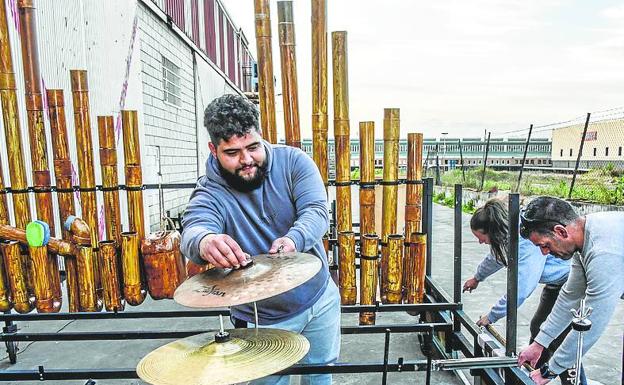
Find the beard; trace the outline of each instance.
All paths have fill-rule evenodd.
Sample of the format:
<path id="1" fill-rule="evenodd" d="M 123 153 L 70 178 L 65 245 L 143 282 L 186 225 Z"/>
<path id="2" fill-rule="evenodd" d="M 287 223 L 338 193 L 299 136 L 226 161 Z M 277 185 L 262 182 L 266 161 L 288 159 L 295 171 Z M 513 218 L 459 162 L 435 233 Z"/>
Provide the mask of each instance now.
<path id="1" fill-rule="evenodd" d="M 263 183 L 266 177 L 267 172 L 266 161 L 262 164 L 255 163 L 252 165 L 256 166 L 256 172 L 254 176 L 249 179 L 243 178 L 240 173 L 244 167 L 237 168 L 233 173 L 225 169 L 217 158 L 217 162 L 219 169 L 221 175 L 228 185 L 237 191 L 245 193 L 250 192 L 260 187 Z"/>

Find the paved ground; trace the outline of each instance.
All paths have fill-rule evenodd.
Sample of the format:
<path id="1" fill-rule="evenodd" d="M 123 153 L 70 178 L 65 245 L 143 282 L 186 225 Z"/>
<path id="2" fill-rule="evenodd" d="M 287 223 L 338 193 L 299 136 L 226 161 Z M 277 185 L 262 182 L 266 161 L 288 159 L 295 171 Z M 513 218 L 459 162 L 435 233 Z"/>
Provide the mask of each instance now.
<path id="1" fill-rule="evenodd" d="M 170 340 L 125 341 L 53 342 L 22 343 L 17 365 L 10 365 L 6 357 L 0 357 L 0 370 L 32 369 L 40 365 L 50 368 L 133 368 L 142 356 Z M 90 331 L 185 330 L 203 329 L 214 330 L 218 325 L 217 319 L 204 319 L 191 318 L 185 319 L 90 321 L 21 322 L 19 326 L 22 332 Z M 619 384 L 621 374 L 622 332 L 624 324 L 624 301 L 618 305 L 615 317 L 599 342 L 589 354 L 585 362 L 589 377 L 600 381 L 604 384 Z M 435 204 L 434 208 L 433 267 L 433 276 L 447 292 L 452 293 L 452 257 L 453 251 L 452 210 Z M 383 357 L 383 335 L 344 335 L 340 362 L 381 362 Z M 504 292 L 506 281 L 503 271 L 481 284 L 478 290 L 464 297 L 465 308 L 469 315 L 475 319 L 486 310 Z M 464 256 L 463 279 L 470 277 L 486 250 L 485 246 L 479 245 L 469 232 L 467 225 L 469 217 L 464 215 L 463 242 Z M 395 363 L 399 356 L 407 360 L 422 359 L 415 335 L 393 335 L 389 360 Z M 519 347 L 528 337 L 528 323 L 539 298 L 536 292 L 519 311 Z M 336 375 L 334 383 L 343 384 L 372 385 L 381 383 L 381 374 Z M 424 384 L 424 373 L 390 373 L 388 384 Z M 137 309 L 129 307 L 127 311 L 167 310 L 182 309 L 172 301 L 147 301 Z M 394 315 L 382 314 L 378 317 L 378 324 L 407 323 L 414 319 L 403 313 Z M 459 380 L 447 373 L 434 373 L 432 384 L 460 384 Z M 98 381 L 98 384 L 144 384 L 137 380 L 120 380 L 116 381 Z M 356 321 L 355 315 L 345 315 L 343 319 L 343 325 L 353 325 Z M 62 384 L 84 384 L 86 381 L 66 381 Z M 30 384 L 30 382 L 10 382 L 6 384 Z M 500 322 L 499 328 L 503 331 L 504 323 Z"/>

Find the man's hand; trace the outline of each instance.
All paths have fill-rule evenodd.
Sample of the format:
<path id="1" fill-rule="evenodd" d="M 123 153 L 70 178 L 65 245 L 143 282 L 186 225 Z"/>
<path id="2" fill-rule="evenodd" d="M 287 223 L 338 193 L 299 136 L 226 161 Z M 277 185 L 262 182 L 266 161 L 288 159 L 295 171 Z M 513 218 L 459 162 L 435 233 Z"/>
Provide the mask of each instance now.
<path id="1" fill-rule="evenodd" d="M 487 315 L 483 315 L 477 322 L 476 324 L 481 327 L 484 327 L 490 324 L 491 323 Z"/>
<path id="2" fill-rule="evenodd" d="M 546 379 L 542 377 L 539 369 L 537 369 L 535 370 L 530 372 L 530 377 L 533 381 L 535 383 L 539 385 L 547 384 L 548 383 L 552 380 L 548 379 Z"/>
<path id="3" fill-rule="evenodd" d="M 226 234 L 210 234 L 201 239 L 199 247 L 200 251 L 200 257 L 217 267 L 222 268 L 238 268 L 247 264 L 249 259 L 249 255 L 244 253 L 236 241 Z"/>
<path id="4" fill-rule="evenodd" d="M 463 292 L 467 292 L 465 291 L 471 292 L 478 287 L 479 283 L 479 281 L 474 277 L 472 277 L 465 282 L 463 286 Z"/>
<path id="5" fill-rule="evenodd" d="M 295 252 L 296 250 L 295 244 L 293 240 L 287 237 L 282 237 L 273 241 L 271 248 L 269 250 L 269 254 L 273 254 L 279 251 L 284 252 Z"/>
<path id="6" fill-rule="evenodd" d="M 544 349 L 544 347 L 537 342 L 533 342 L 525 349 L 521 352 L 518 358 L 518 365 L 521 366 L 527 362 L 533 367 L 535 367 Z"/>

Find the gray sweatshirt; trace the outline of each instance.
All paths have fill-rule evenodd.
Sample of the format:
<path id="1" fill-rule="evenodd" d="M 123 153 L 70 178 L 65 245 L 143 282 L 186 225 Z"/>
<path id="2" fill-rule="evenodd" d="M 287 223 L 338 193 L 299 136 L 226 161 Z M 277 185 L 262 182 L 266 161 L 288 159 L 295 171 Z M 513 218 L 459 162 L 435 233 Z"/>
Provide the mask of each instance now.
<path id="1" fill-rule="evenodd" d="M 540 332 L 535 339 L 541 346 L 547 346 L 570 325 L 572 318 L 571 309 L 578 309 L 581 299 L 585 298 L 587 306 L 592 307 L 593 311 L 589 318 L 592 323 L 591 329 L 583 334 L 583 353 L 587 352 L 596 342 L 607 326 L 624 291 L 624 212 L 604 212 L 586 215 L 583 251 L 576 253 L 572 259 L 570 274 L 548 318 L 540 327 Z M 578 332 L 571 331 L 551 359 L 549 365 L 554 372 L 559 373 L 575 365 Z"/>

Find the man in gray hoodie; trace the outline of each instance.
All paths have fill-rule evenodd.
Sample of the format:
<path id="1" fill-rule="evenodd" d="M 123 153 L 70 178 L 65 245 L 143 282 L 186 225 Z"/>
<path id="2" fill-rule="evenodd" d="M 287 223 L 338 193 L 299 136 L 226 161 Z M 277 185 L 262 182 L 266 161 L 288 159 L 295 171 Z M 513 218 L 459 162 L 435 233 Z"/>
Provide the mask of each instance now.
<path id="1" fill-rule="evenodd" d="M 276 253 L 280 248 L 285 252 L 306 252 L 318 257 L 322 264 L 320 271 L 310 280 L 294 289 L 257 303 L 259 326 L 290 330 L 304 335 L 310 341 L 310 351 L 302 361 L 306 363 L 327 364 L 338 359 L 340 344 L 340 297 L 336 286 L 330 278 L 326 254 L 321 240 L 329 226 L 326 192 L 319 171 L 310 157 L 297 148 L 270 144 L 263 140 L 259 129 L 257 109 L 246 99 L 237 95 L 225 95 L 214 100 L 205 110 L 204 123 L 210 137 L 210 154 L 206 164 L 206 175 L 200 178 L 187 206 L 182 222 L 183 226 L 181 249 L 185 256 L 197 263 L 210 263 L 220 268 L 236 268 L 247 265 L 249 255 Z M 231 312 L 236 321 L 245 321 L 250 326 L 255 322 L 253 305 L 232 306 Z M 309 375 L 302 378 L 302 384 L 331 385 L 331 375 Z M 288 376 L 271 376 L 251 383 L 256 384 L 289 384 Z"/>
<path id="2" fill-rule="evenodd" d="M 549 316 L 542 324 L 534 342 L 519 355 L 518 361 L 520 365 L 528 362 L 534 365 L 545 347 L 549 345 L 572 321 L 571 309 L 578 309 L 582 298 L 593 311 L 589 317 L 592 324 L 591 329 L 584 333 L 582 352 L 586 353 L 596 342 L 605 329 L 624 291 L 624 212 L 601 212 L 580 217 L 568 202 L 553 197 L 538 197 L 529 203 L 521 215 L 521 235 L 539 247 L 543 254 L 550 254 L 563 259 L 571 259 L 571 268 L 567 282 L 563 287 Z M 531 377 L 536 384 L 546 384 L 566 369 L 575 366 L 576 350 L 579 334 L 575 331 L 571 331 L 547 364 L 531 373 Z"/>

